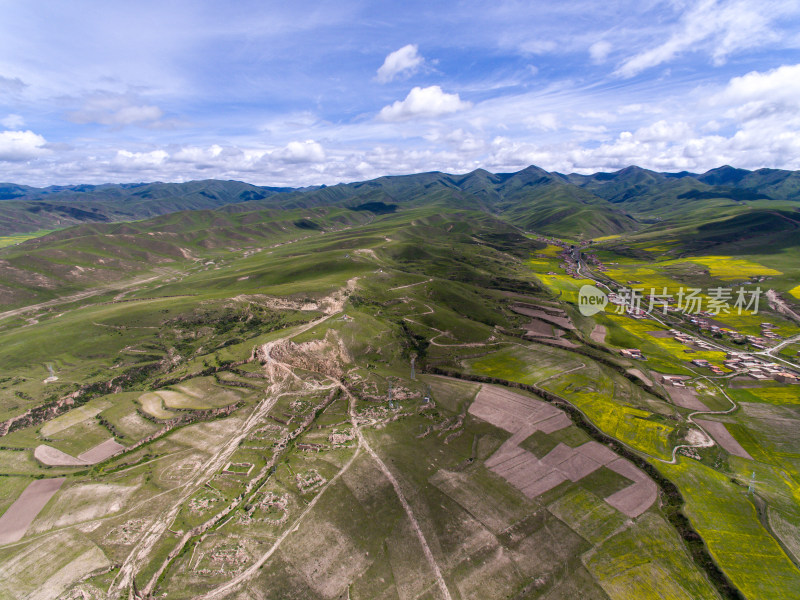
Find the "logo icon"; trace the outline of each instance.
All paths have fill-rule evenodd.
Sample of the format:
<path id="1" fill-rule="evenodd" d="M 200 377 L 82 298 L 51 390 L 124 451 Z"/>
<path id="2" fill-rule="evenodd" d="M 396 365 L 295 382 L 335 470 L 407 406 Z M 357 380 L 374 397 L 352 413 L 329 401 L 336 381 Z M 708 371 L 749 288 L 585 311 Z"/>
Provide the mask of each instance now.
<path id="1" fill-rule="evenodd" d="M 585 316 L 591 316 L 603 310 L 608 303 L 608 297 L 602 290 L 592 285 L 582 285 L 578 295 L 578 307 L 581 314 Z"/>

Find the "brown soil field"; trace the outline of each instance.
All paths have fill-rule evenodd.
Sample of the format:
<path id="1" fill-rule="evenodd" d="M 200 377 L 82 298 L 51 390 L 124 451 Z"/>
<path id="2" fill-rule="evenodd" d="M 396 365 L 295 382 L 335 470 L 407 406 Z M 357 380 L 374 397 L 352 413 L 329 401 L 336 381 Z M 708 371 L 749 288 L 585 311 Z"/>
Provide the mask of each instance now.
<path id="1" fill-rule="evenodd" d="M 631 480 L 635 483 L 606 498 L 606 502 L 630 518 L 638 517 L 654 503 L 658 494 L 658 489 L 655 483 L 634 465 L 625 459 L 620 458 L 606 465 L 610 469 Z"/>
<path id="2" fill-rule="evenodd" d="M 562 411 L 542 401 L 515 393 L 500 387 L 486 385 L 481 388 L 469 409 L 470 413 L 477 417 L 512 433 L 516 432 L 526 425 L 535 425 L 561 415 L 567 416 Z M 554 422 L 547 425 L 550 432 L 554 431 Z M 565 427 L 571 422 L 567 419 L 563 422 Z"/>
<path id="3" fill-rule="evenodd" d="M 693 410 L 708 411 L 709 409 L 703 402 L 698 399 L 696 392 L 692 389 L 684 387 L 666 386 L 668 393 L 674 404 L 680 407 Z"/>
<path id="4" fill-rule="evenodd" d="M 23 537 L 29 526 L 51 498 L 59 489 L 64 482 L 66 478 L 55 478 L 53 479 L 44 479 L 33 481 L 22 493 L 19 497 L 6 511 L 0 518 L 0 544 L 14 543 Z"/>
<path id="5" fill-rule="evenodd" d="M 566 329 L 574 330 L 575 328 L 571 321 L 565 316 L 561 317 L 552 315 L 545 311 L 519 305 L 514 305 L 510 308 L 519 314 L 532 317 L 558 326 L 559 327 Z"/>
<path id="6" fill-rule="evenodd" d="M 553 326 L 538 319 L 535 319 L 524 325 L 523 328 L 527 330 L 527 335 L 546 337 L 554 337 Z"/>
<path id="7" fill-rule="evenodd" d="M 48 445 L 42 444 L 34 448 L 34 458 L 43 464 L 49 466 L 83 466 L 85 463 L 70 455 Z"/>
<path id="8" fill-rule="evenodd" d="M 118 443 L 112 438 L 111 438 L 77 456 L 78 460 L 82 461 L 86 464 L 95 464 L 112 456 L 120 451 L 124 450 L 124 446 Z"/>
<path id="9" fill-rule="evenodd" d="M 695 419 L 695 422 L 706 430 L 722 448 L 731 454 L 745 459 L 754 460 L 749 454 L 729 432 L 725 426 L 725 424 L 720 422 L 700 419 Z"/>
<path id="10" fill-rule="evenodd" d="M 654 501 L 657 494 L 657 485 L 630 462 L 619 457 L 607 447 L 595 441 L 590 441 L 574 449 L 561 442 L 541 459 L 518 445 L 538 429 L 549 434 L 569 426 L 572 422 L 562 411 L 543 402 L 494 386 L 482 386 L 469 410 L 475 416 L 513 433 L 512 437 L 505 441 L 497 451 L 485 461 L 485 466 L 506 480 L 529 498 L 535 498 L 565 481 L 578 481 L 605 465 L 635 483 L 605 499 L 609 504 L 630 518 L 641 515 Z"/>
<path id="11" fill-rule="evenodd" d="M 36 447 L 34 451 L 34 458 L 44 465 L 51 466 L 83 466 L 95 464 L 112 456 L 125 448 L 111 438 L 80 454 L 77 458 L 70 455 L 48 445 L 42 444 Z"/>
<path id="12" fill-rule="evenodd" d="M 600 343 L 604 343 L 606 334 L 607 334 L 607 330 L 605 326 L 597 324 L 594 328 L 589 337 L 595 342 Z"/>

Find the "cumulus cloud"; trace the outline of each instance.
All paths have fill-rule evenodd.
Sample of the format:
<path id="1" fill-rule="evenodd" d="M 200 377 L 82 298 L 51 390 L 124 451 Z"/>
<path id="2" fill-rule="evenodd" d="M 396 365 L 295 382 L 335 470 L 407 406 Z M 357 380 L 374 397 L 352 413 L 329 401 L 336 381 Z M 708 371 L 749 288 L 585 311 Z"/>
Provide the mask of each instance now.
<path id="1" fill-rule="evenodd" d="M 24 126 L 25 122 L 24 118 L 22 116 L 15 114 L 10 114 L 1 120 L 0 119 L 0 124 L 9 129 L 18 130 Z"/>
<path id="2" fill-rule="evenodd" d="M 391 105 L 385 106 L 378 115 L 378 119 L 384 121 L 404 121 L 419 118 L 431 118 L 460 111 L 470 107 L 472 103 L 461 100 L 458 94 L 451 94 L 443 92 L 440 86 L 431 86 L 426 88 L 414 87 L 403 101 L 396 101 Z"/>
<path id="3" fill-rule="evenodd" d="M 594 63 L 599 64 L 605 62 L 606 59 L 612 48 L 611 44 L 608 41 L 602 40 L 590 45 L 589 52 L 591 58 Z"/>
<path id="4" fill-rule="evenodd" d="M 425 60 L 418 52 L 418 46 L 414 44 L 409 44 L 387 55 L 382 66 L 377 70 L 377 80 L 382 83 L 386 83 L 392 81 L 396 76 L 401 75 L 409 76 L 418 70 Z"/>
<path id="5" fill-rule="evenodd" d="M 742 101 L 758 100 L 768 98 L 798 98 L 800 94 L 800 64 L 794 65 L 785 65 L 766 72 L 753 71 L 742 76 L 732 78 L 724 90 L 715 96 L 717 100 Z"/>
<path id="6" fill-rule="evenodd" d="M 779 39 L 779 35 L 772 27 L 772 20 L 784 12 L 792 10 L 785 1 L 752 3 L 748 0 L 702 0 L 687 11 L 667 40 L 628 59 L 615 72 L 622 77 L 632 77 L 647 69 L 666 63 L 685 51 L 703 50 L 710 53 L 714 64 L 722 64 L 731 53 L 744 49 L 756 47 Z"/>
<path id="7" fill-rule="evenodd" d="M 686 122 L 668 122 L 664 119 L 638 129 L 635 134 L 635 138 L 640 141 L 657 143 L 662 142 L 674 142 L 689 139 L 693 133 L 691 128 Z"/>
<path id="8" fill-rule="evenodd" d="M 800 64 L 796 65 L 787 65 L 765 72 L 754 71 L 742 76 L 733 78 L 723 90 L 711 97 L 710 102 L 712 106 L 727 106 L 726 117 L 741 122 L 778 117 L 800 116 Z"/>
<path id="9" fill-rule="evenodd" d="M 274 152 L 274 156 L 283 162 L 288 163 L 320 163 L 324 161 L 326 157 L 324 149 L 320 144 L 313 140 L 307 140 L 303 142 L 292 141 L 283 148 Z"/>
<path id="10" fill-rule="evenodd" d="M 125 150 L 118 150 L 116 156 L 112 161 L 115 166 L 127 168 L 152 168 L 161 166 L 168 160 L 169 154 L 163 150 L 155 150 L 148 152 L 132 152 Z"/>
<path id="11" fill-rule="evenodd" d="M 49 152 L 45 147 L 47 143 L 44 137 L 29 130 L 25 131 L 6 131 L 0 132 L 0 161 L 17 162 L 25 161 L 37 158 Z"/>
<path id="12" fill-rule="evenodd" d="M 78 110 L 68 113 L 67 117 L 73 122 L 80 124 L 96 123 L 111 126 L 144 125 L 156 123 L 164 114 L 159 107 L 143 103 L 136 98 L 129 95 L 108 93 L 97 93 L 85 98 L 82 107 Z"/>

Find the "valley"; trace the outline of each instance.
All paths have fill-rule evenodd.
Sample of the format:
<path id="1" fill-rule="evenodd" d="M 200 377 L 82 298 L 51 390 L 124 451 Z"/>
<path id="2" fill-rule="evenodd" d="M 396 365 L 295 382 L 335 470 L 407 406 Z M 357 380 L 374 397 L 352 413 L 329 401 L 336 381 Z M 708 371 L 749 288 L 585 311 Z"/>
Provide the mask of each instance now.
<path id="1" fill-rule="evenodd" d="M 462 599 L 793 598 L 800 587 L 800 384 L 800 325 L 797 321 L 800 247 L 794 172 L 745 172 L 723 168 L 700 175 L 662 174 L 631 167 L 613 174 L 561 175 L 532 167 L 518 173 L 424 174 L 302 190 L 266 190 L 233 182 L 181 184 L 192 192 L 248 193 L 221 207 L 188 207 L 136 221 L 82 223 L 0 248 L 0 598 L 399 598 Z M 592 316 L 581 311 L 581 289 L 589 284 L 608 296 L 608 305 Z M 9 236 L 25 234 L 8 223 Z"/>

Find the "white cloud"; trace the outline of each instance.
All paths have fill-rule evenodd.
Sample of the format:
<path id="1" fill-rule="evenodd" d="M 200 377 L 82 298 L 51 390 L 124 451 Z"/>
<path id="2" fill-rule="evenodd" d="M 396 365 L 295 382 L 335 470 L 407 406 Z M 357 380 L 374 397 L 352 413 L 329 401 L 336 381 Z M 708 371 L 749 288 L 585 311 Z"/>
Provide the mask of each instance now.
<path id="1" fill-rule="evenodd" d="M 409 44 L 389 54 L 385 59 L 383 65 L 377 70 L 377 80 L 382 83 L 386 83 L 391 81 L 397 76 L 402 74 L 407 76 L 415 73 L 425 60 L 418 52 L 418 46 L 414 44 Z"/>
<path id="2" fill-rule="evenodd" d="M 757 3 L 747 0 L 702 0 L 685 13 L 680 22 L 667 40 L 626 60 L 616 71 L 617 76 L 632 77 L 645 70 L 667 62 L 684 52 L 701 50 L 710 53 L 714 64 L 723 64 L 729 55 L 743 49 L 757 47 L 779 39 L 779 34 L 773 30 L 771 22 L 780 15 L 795 10 L 789 3 L 779 0 L 767 0 Z"/>
<path id="3" fill-rule="evenodd" d="M 127 95 L 102 92 L 93 94 L 85 99 L 81 109 L 68 113 L 69 120 L 79 124 L 97 123 L 112 126 L 122 126 L 138 124 L 153 124 L 163 116 L 163 112 L 159 107 L 142 103 L 137 98 Z"/>
<path id="4" fill-rule="evenodd" d="M 645 142 L 674 142 L 689 139 L 692 135 L 692 129 L 686 122 L 676 122 L 670 123 L 665 120 L 660 120 L 652 124 L 636 130 L 635 137 L 638 141 Z"/>
<path id="5" fill-rule="evenodd" d="M 589 52 L 591 58 L 594 63 L 599 64 L 605 62 L 606 59 L 612 48 L 612 45 L 608 41 L 602 40 L 590 45 Z"/>
<path id="6" fill-rule="evenodd" d="M 708 104 L 717 110 L 726 109 L 723 116 L 741 125 L 755 120 L 762 123 L 774 120 L 776 126 L 790 129 L 794 120 L 800 118 L 800 64 L 796 65 L 785 65 L 766 72 L 753 71 L 742 76 L 731 79 L 726 87 L 709 98 Z"/>
<path id="7" fill-rule="evenodd" d="M 132 152 L 124 150 L 118 150 L 116 156 L 112 161 L 114 165 L 126 168 L 152 168 L 161 166 L 168 160 L 169 154 L 163 150 L 156 150 L 148 152 Z"/>
<path id="8" fill-rule="evenodd" d="M 530 128 L 547 131 L 553 131 L 559 128 L 558 119 L 556 114 L 552 112 L 546 112 L 526 117 L 523 122 Z"/>
<path id="9" fill-rule="evenodd" d="M 318 143 L 313 140 L 308 140 L 304 142 L 292 141 L 283 148 L 273 153 L 275 157 L 284 162 L 289 163 L 320 163 L 324 161 L 326 157 L 323 147 Z"/>
<path id="10" fill-rule="evenodd" d="M 785 65 L 766 72 L 753 71 L 742 76 L 732 78 L 729 83 L 723 91 L 715 95 L 714 100 L 718 102 L 739 102 L 758 101 L 772 99 L 787 100 L 800 98 L 800 64 L 794 65 Z"/>
<path id="11" fill-rule="evenodd" d="M 545 54 L 551 52 L 556 49 L 556 44 L 552 41 L 535 39 L 537 40 L 529 40 L 522 42 L 519 46 L 519 50 L 526 55 L 532 55 Z"/>
<path id="12" fill-rule="evenodd" d="M 431 86 L 426 88 L 414 87 L 403 101 L 396 101 L 391 105 L 385 106 L 378 115 L 379 120 L 388 122 L 397 121 L 404 121 L 417 118 L 430 118 L 465 110 L 471 106 L 470 102 L 462 101 L 458 94 L 450 94 L 443 92 L 440 86 Z"/>
<path id="13" fill-rule="evenodd" d="M 1 120 L 0 119 L 0 124 L 9 129 L 18 130 L 24 126 L 25 122 L 24 118 L 17 114 L 10 114 Z"/>
<path id="14" fill-rule="evenodd" d="M 0 132 L 0 161 L 17 162 L 25 161 L 37 158 L 47 153 L 45 138 L 28 130 L 24 131 L 6 131 Z"/>
<path id="15" fill-rule="evenodd" d="M 230 157 L 231 151 L 225 151 L 219 144 L 214 144 L 209 147 L 205 148 L 194 146 L 186 146 L 175 152 L 169 157 L 171 162 L 188 164 L 197 169 L 210 169 L 222 163 L 224 159 Z M 240 154 L 237 150 L 233 154 Z"/>

